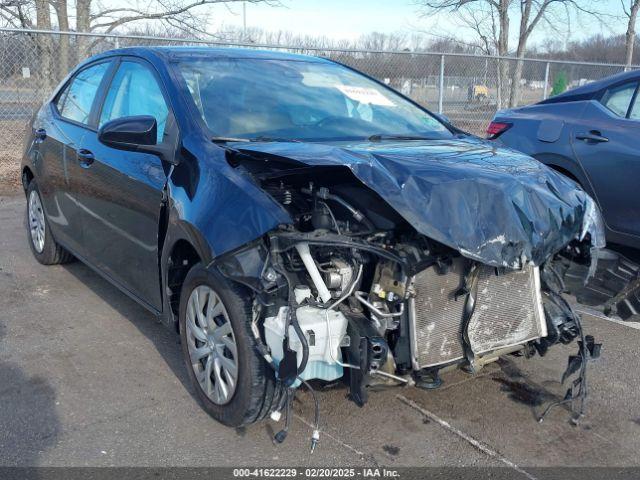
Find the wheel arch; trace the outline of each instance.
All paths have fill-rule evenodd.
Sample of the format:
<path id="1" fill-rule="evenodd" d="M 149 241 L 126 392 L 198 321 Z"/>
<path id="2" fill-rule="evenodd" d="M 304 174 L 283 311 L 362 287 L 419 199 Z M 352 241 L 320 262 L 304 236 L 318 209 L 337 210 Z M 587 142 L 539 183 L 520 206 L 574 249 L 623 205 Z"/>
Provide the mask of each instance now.
<path id="1" fill-rule="evenodd" d="M 188 273 L 194 266 L 203 260 L 191 242 L 186 239 L 182 238 L 174 242 L 166 252 L 166 257 L 163 263 L 164 267 L 163 282 L 165 296 L 165 321 L 175 327 L 177 332 L 178 324 L 178 318 L 180 303 L 181 290 Z"/>
<path id="2" fill-rule="evenodd" d="M 33 172 L 29 166 L 25 165 L 22 169 L 21 174 L 21 179 L 23 188 L 26 194 L 28 187 L 28 186 L 35 177 L 35 176 Z"/>
<path id="3" fill-rule="evenodd" d="M 568 177 L 577 183 L 590 195 L 595 198 L 593 190 L 590 183 L 579 165 L 572 159 L 565 156 L 551 153 L 544 153 L 540 154 L 534 154 L 533 157 L 537 160 L 543 163 L 554 170 Z"/>

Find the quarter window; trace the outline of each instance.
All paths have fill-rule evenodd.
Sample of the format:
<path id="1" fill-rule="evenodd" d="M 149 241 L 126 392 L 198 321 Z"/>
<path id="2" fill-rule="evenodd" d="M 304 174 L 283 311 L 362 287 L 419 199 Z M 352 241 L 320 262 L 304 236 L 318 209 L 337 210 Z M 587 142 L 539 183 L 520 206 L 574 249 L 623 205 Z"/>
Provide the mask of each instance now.
<path id="1" fill-rule="evenodd" d="M 104 62 L 85 69 L 79 72 L 67 86 L 59 96 L 56 102 L 56 106 L 61 116 L 68 119 L 84 124 L 88 124 L 92 105 L 98 89 L 103 78 L 109 66 L 109 62 Z"/>
<path id="2" fill-rule="evenodd" d="M 601 101 L 601 103 L 617 115 L 621 117 L 626 117 L 632 99 L 638 83 L 630 83 L 607 90 Z"/>
<path id="3" fill-rule="evenodd" d="M 158 143 L 162 142 L 168 114 L 168 108 L 159 86 L 152 72 L 139 62 L 123 61 L 120 66 L 112 82 L 106 97 L 99 122 L 100 126 L 108 121 L 119 118 L 138 115 L 150 115 L 156 119 L 157 125 Z"/>

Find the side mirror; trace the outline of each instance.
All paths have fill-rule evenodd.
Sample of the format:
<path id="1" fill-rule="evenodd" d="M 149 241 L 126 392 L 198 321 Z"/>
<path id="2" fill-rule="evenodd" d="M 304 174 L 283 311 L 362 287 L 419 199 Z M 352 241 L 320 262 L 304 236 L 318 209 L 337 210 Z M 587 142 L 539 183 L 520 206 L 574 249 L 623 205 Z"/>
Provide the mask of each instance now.
<path id="1" fill-rule="evenodd" d="M 110 147 L 123 150 L 145 151 L 145 147 L 155 146 L 157 142 L 157 123 L 155 118 L 151 116 L 143 115 L 141 116 L 134 116 L 124 117 L 112 120 L 104 124 L 98 131 L 98 138 L 100 142 Z"/>
<path id="2" fill-rule="evenodd" d="M 109 147 L 121 150 L 133 151 L 157 155 L 160 159 L 176 166 L 177 162 L 175 155 L 175 145 L 157 144 L 157 121 L 153 116 L 145 115 L 124 117 L 112 120 L 104 124 L 98 131 L 98 140 Z"/>

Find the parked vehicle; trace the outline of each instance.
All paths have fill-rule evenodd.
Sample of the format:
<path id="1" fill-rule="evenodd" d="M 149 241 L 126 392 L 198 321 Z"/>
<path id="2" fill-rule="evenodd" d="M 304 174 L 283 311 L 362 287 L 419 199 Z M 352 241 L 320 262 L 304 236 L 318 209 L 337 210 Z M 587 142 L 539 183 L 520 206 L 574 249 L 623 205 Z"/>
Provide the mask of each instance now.
<path id="1" fill-rule="evenodd" d="M 91 58 L 76 68 L 34 116 L 26 142 L 21 174 L 27 196 L 28 236 L 35 259 L 46 265 L 78 258 L 179 331 L 185 363 L 203 407 L 217 420 L 234 427 L 254 422 L 276 411 L 289 412 L 295 389 L 311 380 L 345 380 L 357 405 L 366 403 L 369 385 L 414 383 L 423 388 L 438 387 L 442 368 L 463 367 L 472 372 L 506 354 L 544 355 L 552 344 L 583 340 L 568 373 L 578 375 L 570 390 L 572 400 L 585 399 L 586 358 L 597 353 L 599 346 L 581 331 L 580 320 L 560 294 L 560 277 L 554 265 L 577 264 L 586 274 L 604 240 L 597 205 L 575 183 L 529 157 L 463 133 L 381 83 L 327 59 L 252 50 L 159 47 L 114 50 Z"/>
<path id="2" fill-rule="evenodd" d="M 587 84 L 533 105 L 497 112 L 488 129 L 489 139 L 500 145 L 513 148 L 533 157 L 575 181 L 596 201 L 603 215 L 608 242 L 635 249 L 640 248 L 640 197 L 636 182 L 640 175 L 640 145 L 637 140 L 640 136 L 640 99 L 638 99 L 640 71 L 630 71 Z M 638 266 L 623 258 L 615 261 L 607 267 L 616 271 L 607 279 L 592 286 L 591 299 L 585 298 L 585 302 L 598 303 L 604 298 L 612 296 L 638 277 Z M 632 294 L 627 293 L 626 300 L 619 305 L 618 311 L 625 319 L 634 316 L 640 320 L 640 284 Z"/>
<path id="3" fill-rule="evenodd" d="M 482 84 L 470 84 L 468 88 L 468 93 L 467 97 L 469 103 L 483 103 L 489 99 L 489 90 L 487 86 Z"/>

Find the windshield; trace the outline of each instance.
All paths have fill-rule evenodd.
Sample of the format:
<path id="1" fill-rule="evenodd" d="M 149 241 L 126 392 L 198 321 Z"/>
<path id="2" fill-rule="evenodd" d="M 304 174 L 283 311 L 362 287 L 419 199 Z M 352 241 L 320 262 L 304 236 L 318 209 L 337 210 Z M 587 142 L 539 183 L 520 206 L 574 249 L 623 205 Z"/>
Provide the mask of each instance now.
<path id="1" fill-rule="evenodd" d="M 372 137 L 382 139 L 387 136 L 422 137 L 432 139 L 452 137 L 451 132 L 436 118 L 403 98 L 391 90 L 341 65 L 325 62 L 238 58 L 210 58 L 206 59 L 183 59 L 178 65 L 179 70 L 202 117 L 214 136 L 243 139 L 322 140 L 352 140 Z"/>

